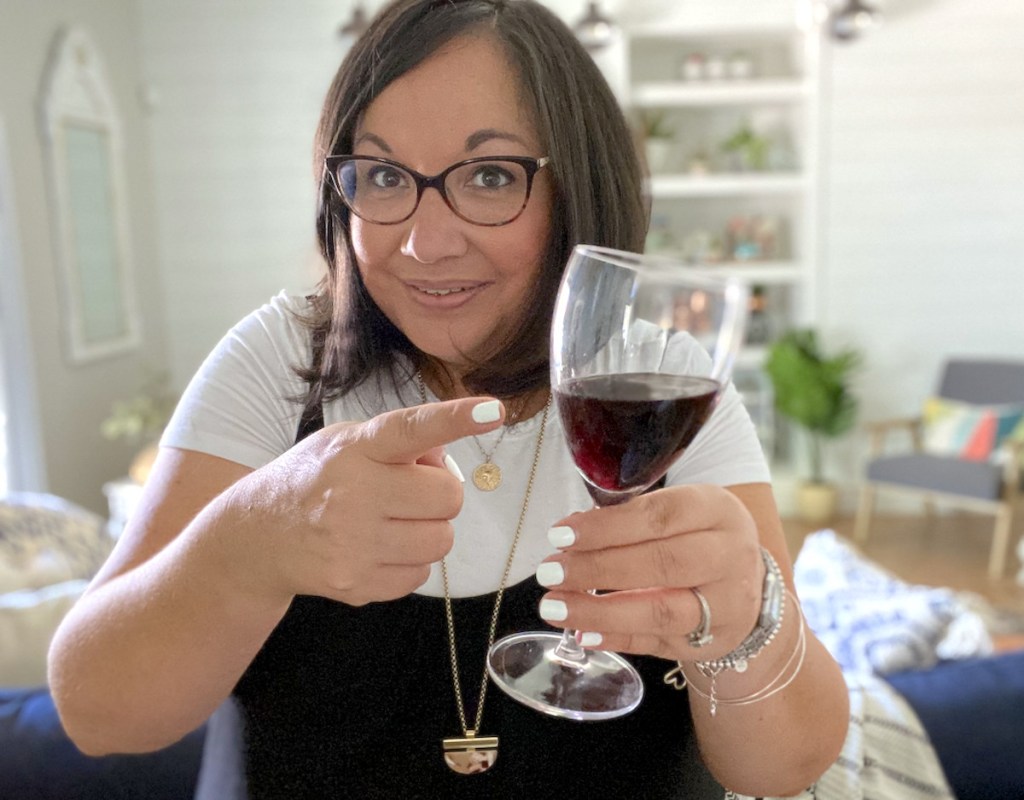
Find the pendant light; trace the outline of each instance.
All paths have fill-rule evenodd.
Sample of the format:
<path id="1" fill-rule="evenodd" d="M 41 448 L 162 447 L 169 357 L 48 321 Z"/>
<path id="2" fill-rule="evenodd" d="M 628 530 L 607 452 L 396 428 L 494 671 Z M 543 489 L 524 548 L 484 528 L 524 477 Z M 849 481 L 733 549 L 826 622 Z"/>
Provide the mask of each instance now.
<path id="1" fill-rule="evenodd" d="M 592 53 L 601 50 L 610 44 L 617 34 L 617 28 L 613 20 L 600 10 L 598 0 L 589 0 L 586 13 L 574 26 L 574 31 L 577 37 L 586 49 Z"/>
<path id="2" fill-rule="evenodd" d="M 845 5 L 833 11 L 830 17 L 829 24 L 831 35 L 835 38 L 842 41 L 850 41 L 857 38 L 866 31 L 878 25 L 881 20 L 881 14 L 875 7 L 861 0 L 846 0 Z"/>
<path id="3" fill-rule="evenodd" d="M 349 44 L 359 37 L 369 27 L 369 20 L 363 2 L 359 1 L 353 7 L 351 16 L 347 22 L 338 29 L 338 37 Z"/>

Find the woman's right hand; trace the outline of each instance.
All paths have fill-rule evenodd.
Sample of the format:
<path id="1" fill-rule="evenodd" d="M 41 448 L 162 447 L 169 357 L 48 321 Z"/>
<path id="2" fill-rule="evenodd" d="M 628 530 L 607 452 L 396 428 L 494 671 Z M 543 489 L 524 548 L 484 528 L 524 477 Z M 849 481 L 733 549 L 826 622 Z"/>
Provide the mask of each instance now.
<path id="1" fill-rule="evenodd" d="M 231 536 L 232 567 L 237 579 L 259 593 L 318 595 L 353 605 L 398 598 L 413 592 L 428 579 L 431 564 L 446 556 L 453 543 L 452 521 L 462 508 L 462 482 L 445 465 L 444 445 L 464 437 L 496 429 L 504 414 L 499 402 L 477 397 L 430 404 L 389 412 L 362 423 L 340 423 L 324 428 L 234 485 L 225 501 L 236 517 L 238 538 Z M 481 423 L 473 419 L 476 411 L 492 421 Z"/>

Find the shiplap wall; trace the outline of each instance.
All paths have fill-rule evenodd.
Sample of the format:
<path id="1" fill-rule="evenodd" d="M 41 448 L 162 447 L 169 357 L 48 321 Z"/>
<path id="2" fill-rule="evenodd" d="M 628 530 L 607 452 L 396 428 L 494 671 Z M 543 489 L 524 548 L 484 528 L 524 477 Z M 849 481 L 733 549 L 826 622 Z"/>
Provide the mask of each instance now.
<path id="1" fill-rule="evenodd" d="M 1024 358 L 1024 113 L 1024 4 L 1010 0 L 935 0 L 931 2 L 889 1 L 887 22 L 861 42 L 831 49 L 824 101 L 824 197 L 819 318 L 830 342 L 858 345 L 866 354 L 866 365 L 857 382 L 865 419 L 914 414 L 933 387 L 943 358 L 957 354 Z M 864 437 L 851 437 L 833 451 L 833 471 L 841 477 L 856 474 L 864 448 Z"/>
<path id="2" fill-rule="evenodd" d="M 885 25 L 856 43 L 826 48 L 822 104 L 822 197 L 817 314 L 826 343 L 860 347 L 867 362 L 857 381 L 865 418 L 914 412 L 931 387 L 942 358 L 951 353 L 1024 354 L 1024 280 L 1020 266 L 1024 229 L 1024 5 L 1010 0 L 887 0 Z M 157 253 L 164 279 L 170 358 L 176 382 L 182 385 L 223 331 L 243 314 L 281 288 L 308 290 L 317 271 L 312 235 L 313 199 L 309 155 L 319 104 L 342 51 L 333 31 L 347 16 L 350 4 L 320 0 L 290 4 L 269 0 L 179 1 L 139 0 L 145 84 L 154 102 L 150 118 L 159 229 Z M 603 6 L 628 24 L 659 19 L 773 21 L 793 12 L 795 0 L 606 0 Z M 858 472 L 862 438 L 852 437 L 831 450 L 833 476 L 851 481 Z M 552 0 L 547 4 L 569 21 L 583 13 L 584 0 Z"/>
<path id="3" fill-rule="evenodd" d="M 308 291 L 315 282 L 314 212 L 315 202 L 310 152 L 319 108 L 342 51 L 334 32 L 343 16 L 336 2 L 281 3 L 276 0 L 227 0 L 223 2 L 140 0 L 142 50 L 145 54 L 144 90 L 150 105 L 152 168 L 157 191 L 158 253 L 164 273 L 171 369 L 177 386 L 185 383 L 205 355 L 230 325 L 281 289 Z"/>

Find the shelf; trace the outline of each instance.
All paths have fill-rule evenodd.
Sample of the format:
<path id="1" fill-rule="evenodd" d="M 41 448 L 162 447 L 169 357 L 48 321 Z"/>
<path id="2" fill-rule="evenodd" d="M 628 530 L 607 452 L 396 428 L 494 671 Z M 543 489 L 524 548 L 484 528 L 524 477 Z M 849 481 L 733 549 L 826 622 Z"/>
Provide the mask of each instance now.
<path id="1" fill-rule="evenodd" d="M 656 198 L 730 196 L 738 195 L 797 194 L 804 192 L 809 185 L 806 176 L 800 173 L 724 173 L 720 174 L 698 175 L 681 174 L 653 176 L 650 180 L 651 195 Z"/>
<path id="2" fill-rule="evenodd" d="M 784 285 L 795 284 L 805 279 L 805 270 L 799 263 L 790 261 L 749 261 L 747 262 L 727 262 L 706 265 L 706 269 L 725 272 L 740 279 L 751 285 Z"/>
<path id="3" fill-rule="evenodd" d="M 674 42 L 683 41 L 729 39 L 727 40 L 744 39 L 754 41 L 772 41 L 787 42 L 796 34 L 801 33 L 801 28 L 790 23 L 781 22 L 753 24 L 746 20 L 736 20 L 729 23 L 716 22 L 707 24 L 651 22 L 634 24 L 629 29 L 632 40 L 643 39 Z"/>
<path id="4" fill-rule="evenodd" d="M 651 175 L 646 186 L 652 201 L 652 218 L 657 224 L 650 243 L 665 242 L 667 254 L 684 260 L 687 254 L 749 252 L 735 244 L 736 238 L 758 240 L 755 229 L 740 233 L 732 223 L 760 216 L 778 224 L 775 243 L 762 243 L 762 252 L 778 254 L 771 260 L 704 263 L 695 267 L 741 280 L 751 287 L 763 287 L 760 324 L 751 326 L 752 341 L 738 353 L 735 368 L 756 390 L 768 353 L 766 345 L 778 330 L 813 321 L 817 252 L 818 118 L 820 87 L 818 30 L 780 20 L 756 22 L 746 8 L 731 14 L 710 0 L 702 0 L 716 11 L 704 20 L 689 14 L 687 24 L 644 24 L 628 28 L 622 68 L 623 106 L 640 119 L 654 111 L 662 112 L 677 135 L 668 146 L 651 148 L 647 158 Z M 772 144 L 766 163 L 774 168 L 760 171 L 724 171 L 751 162 L 722 156 L 717 149 L 745 124 Z M 765 452 L 775 453 L 774 414 L 754 418 Z M 699 159 L 713 169 L 702 174 L 688 170 Z M 736 70 L 736 55 L 744 54 L 750 69 Z M 703 57 L 703 70 L 698 70 L 697 56 Z"/>
<path id="5" fill-rule="evenodd" d="M 774 260 L 770 261 L 734 261 L 692 264 L 694 267 L 711 272 L 720 272 L 739 279 L 751 285 L 782 286 L 800 283 L 806 278 L 805 267 L 796 261 L 786 260 Z M 687 260 L 685 256 L 675 251 L 659 249 L 651 252 L 656 255 L 676 258 L 682 261 Z"/>
<path id="6" fill-rule="evenodd" d="M 638 107 L 740 105 L 767 103 L 794 103 L 803 101 L 809 96 L 811 89 L 810 84 L 802 78 L 792 79 L 728 80 L 696 82 L 670 81 L 636 83 L 631 92 L 631 105 Z"/>

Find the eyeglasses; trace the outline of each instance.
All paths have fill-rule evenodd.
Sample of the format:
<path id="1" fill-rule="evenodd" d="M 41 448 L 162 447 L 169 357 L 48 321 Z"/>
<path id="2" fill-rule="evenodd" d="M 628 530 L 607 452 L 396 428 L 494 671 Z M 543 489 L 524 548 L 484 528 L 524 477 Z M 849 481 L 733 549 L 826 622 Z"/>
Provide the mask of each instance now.
<path id="1" fill-rule="evenodd" d="M 450 209 L 460 218 L 473 224 L 485 226 L 500 226 L 514 221 L 527 206 L 535 174 L 551 161 L 547 156 L 539 159 L 514 156 L 482 157 L 459 161 L 435 176 L 425 176 L 391 159 L 365 156 L 340 155 L 326 157 L 326 168 L 343 202 L 355 215 L 368 222 L 387 225 L 401 223 L 414 215 L 426 188 L 436 189 Z"/>

